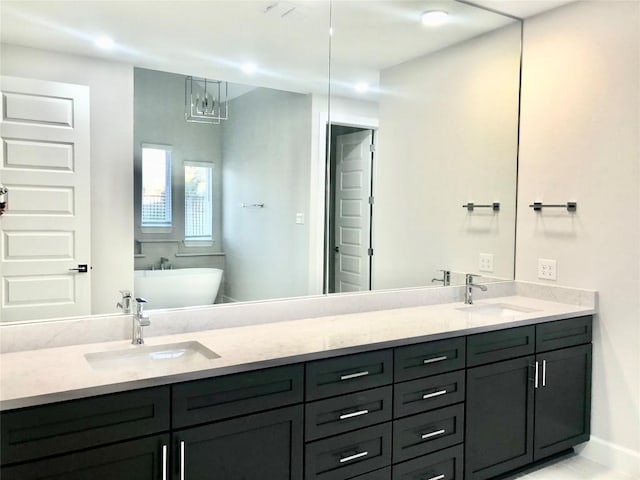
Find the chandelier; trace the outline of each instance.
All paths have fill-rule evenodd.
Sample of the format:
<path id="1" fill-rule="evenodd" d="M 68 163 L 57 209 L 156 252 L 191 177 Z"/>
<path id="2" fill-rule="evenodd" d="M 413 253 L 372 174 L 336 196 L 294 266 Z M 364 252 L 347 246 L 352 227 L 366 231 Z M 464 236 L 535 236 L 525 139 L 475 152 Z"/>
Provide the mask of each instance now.
<path id="1" fill-rule="evenodd" d="M 185 78 L 185 118 L 187 122 L 219 124 L 224 120 L 228 120 L 228 86 L 227 82 L 202 78 L 197 78 L 189 76 Z"/>

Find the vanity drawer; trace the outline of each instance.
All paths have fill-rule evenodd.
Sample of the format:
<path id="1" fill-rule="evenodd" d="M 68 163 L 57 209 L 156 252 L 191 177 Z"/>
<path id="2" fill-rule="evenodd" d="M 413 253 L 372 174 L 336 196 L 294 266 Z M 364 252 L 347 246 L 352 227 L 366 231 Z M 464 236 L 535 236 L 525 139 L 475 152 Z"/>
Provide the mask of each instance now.
<path id="1" fill-rule="evenodd" d="M 161 432 L 169 430 L 170 394 L 168 387 L 158 387 L 58 403 L 5 412 L 0 415 L 1 461 L 3 465 L 64 453 Z"/>
<path id="2" fill-rule="evenodd" d="M 395 382 L 405 381 L 460 369 L 465 367 L 465 337 L 455 338 L 396 348 L 394 352 L 394 378 Z"/>
<path id="3" fill-rule="evenodd" d="M 394 418 L 415 414 L 465 401 L 465 370 L 458 371 L 402 383 L 394 385 Z"/>
<path id="4" fill-rule="evenodd" d="M 307 363 L 306 370 L 306 392 L 307 400 L 314 400 L 377 387 L 391 384 L 393 379 L 393 350 L 383 350 L 316 361 Z"/>
<path id="5" fill-rule="evenodd" d="M 173 429 L 256 412 L 303 402 L 303 364 L 289 366 L 273 368 L 177 384 L 173 386 L 172 419 Z"/>
<path id="6" fill-rule="evenodd" d="M 305 451 L 305 480 L 342 480 L 376 470 L 389 465 L 391 461 L 391 444 L 392 426 L 390 422 L 384 424 L 366 428 L 353 432 L 321 440 L 307 444 Z"/>
<path id="7" fill-rule="evenodd" d="M 521 327 L 473 335 L 467 337 L 467 366 L 475 366 L 527 355 L 534 353 L 535 343 L 535 328 L 532 324 L 531 326 Z"/>
<path id="8" fill-rule="evenodd" d="M 536 325 L 536 352 L 542 352 L 589 343 L 592 341 L 592 316 L 581 317 L 564 320 L 553 321 Z"/>
<path id="9" fill-rule="evenodd" d="M 391 467 L 387 467 L 382 469 L 371 472 L 355 477 L 349 480 L 391 480 Z"/>
<path id="10" fill-rule="evenodd" d="M 464 442 L 464 404 L 458 404 L 453 406 L 434 411 L 397 420 L 393 424 L 393 462 L 396 463 Z"/>
<path id="11" fill-rule="evenodd" d="M 463 446 L 459 445 L 454 447 L 449 448 L 393 466 L 393 480 L 463 480 Z"/>
<path id="12" fill-rule="evenodd" d="M 354 393 L 306 404 L 305 425 L 305 437 L 309 441 L 358 429 L 379 423 L 390 421 L 392 417 L 392 386 L 388 386 L 375 389 Z"/>

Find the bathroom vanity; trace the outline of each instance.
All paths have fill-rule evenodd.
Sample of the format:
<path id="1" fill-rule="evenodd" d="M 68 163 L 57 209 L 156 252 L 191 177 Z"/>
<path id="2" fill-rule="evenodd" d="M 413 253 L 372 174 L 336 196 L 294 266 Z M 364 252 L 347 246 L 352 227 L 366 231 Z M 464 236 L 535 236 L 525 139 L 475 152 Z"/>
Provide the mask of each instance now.
<path id="1" fill-rule="evenodd" d="M 3 359 L 16 365 L 25 355 L 77 355 L 77 378 L 60 377 L 58 390 L 35 395 L 34 386 L 26 386 L 22 397 L 11 389 L 4 394 L 0 419 L 2 479 L 193 479 L 345 480 L 474 480 L 487 479 L 549 457 L 588 440 L 590 423 L 592 309 L 527 299 L 524 305 L 541 307 L 514 313 L 498 298 L 492 305 L 471 311 L 459 304 L 429 306 L 326 317 L 172 336 L 171 341 L 189 336 L 219 354 L 209 368 L 165 375 L 139 374 L 134 370 L 95 371 L 93 382 L 83 379 L 88 351 L 106 346 L 75 346 L 3 355 Z M 254 331 L 253 338 L 235 345 L 244 361 L 232 361 L 222 347 L 230 342 L 235 330 Z M 86 385 L 70 394 L 63 384 L 76 382 Z M 351 330 L 351 336 L 339 331 L 338 322 Z M 276 337 L 289 330 L 291 340 Z M 255 345 L 264 344 L 262 353 Z"/>

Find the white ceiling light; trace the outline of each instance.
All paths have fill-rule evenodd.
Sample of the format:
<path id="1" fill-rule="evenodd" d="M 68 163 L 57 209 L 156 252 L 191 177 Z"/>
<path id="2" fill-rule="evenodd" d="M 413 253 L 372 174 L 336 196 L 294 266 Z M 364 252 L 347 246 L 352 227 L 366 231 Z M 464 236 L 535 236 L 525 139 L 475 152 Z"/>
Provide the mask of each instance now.
<path id="1" fill-rule="evenodd" d="M 359 93 L 364 93 L 369 90 L 369 86 L 367 83 L 363 82 L 359 82 L 354 85 L 355 90 Z"/>
<path id="2" fill-rule="evenodd" d="M 104 50 L 112 50 L 115 45 L 115 43 L 113 39 L 107 36 L 100 36 L 94 42 L 97 47 Z"/>
<path id="3" fill-rule="evenodd" d="M 440 10 L 435 10 L 429 11 L 424 12 L 421 16 L 421 21 L 423 25 L 428 26 L 438 26 L 444 24 L 448 19 L 448 12 Z"/>
<path id="4" fill-rule="evenodd" d="M 241 65 L 241 70 L 246 74 L 251 75 L 256 73 L 257 69 L 257 65 L 251 62 L 247 62 Z"/>

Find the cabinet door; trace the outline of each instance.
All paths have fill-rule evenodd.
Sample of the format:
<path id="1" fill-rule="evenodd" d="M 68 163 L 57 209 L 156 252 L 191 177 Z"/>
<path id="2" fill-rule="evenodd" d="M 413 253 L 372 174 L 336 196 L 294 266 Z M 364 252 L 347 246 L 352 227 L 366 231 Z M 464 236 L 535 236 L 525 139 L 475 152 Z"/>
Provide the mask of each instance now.
<path id="1" fill-rule="evenodd" d="M 533 414 L 534 388 L 532 376 L 533 355 L 470 369 L 467 373 L 467 387 L 465 443 L 465 480 L 480 480 L 490 478 L 532 462 L 533 458 Z"/>
<path id="2" fill-rule="evenodd" d="M 535 391 L 535 444 L 534 459 L 537 460 L 572 447 L 589 439 L 590 426 L 591 368 L 592 355 L 591 344 L 545 353 L 537 356 L 539 377 L 538 387 Z"/>
<path id="3" fill-rule="evenodd" d="M 167 434 L 137 440 L 124 442 L 113 445 L 27 463 L 12 467 L 7 467 L 0 470 L 0 477 L 4 480 L 87 480 L 91 479 L 108 480 L 156 480 L 166 478 L 169 435 Z"/>
<path id="4" fill-rule="evenodd" d="M 179 431 L 174 434 L 173 445 L 176 458 L 174 463 L 174 479 L 202 480 L 216 478 L 227 480 L 301 480 L 303 465 L 303 407 L 298 405 Z"/>

